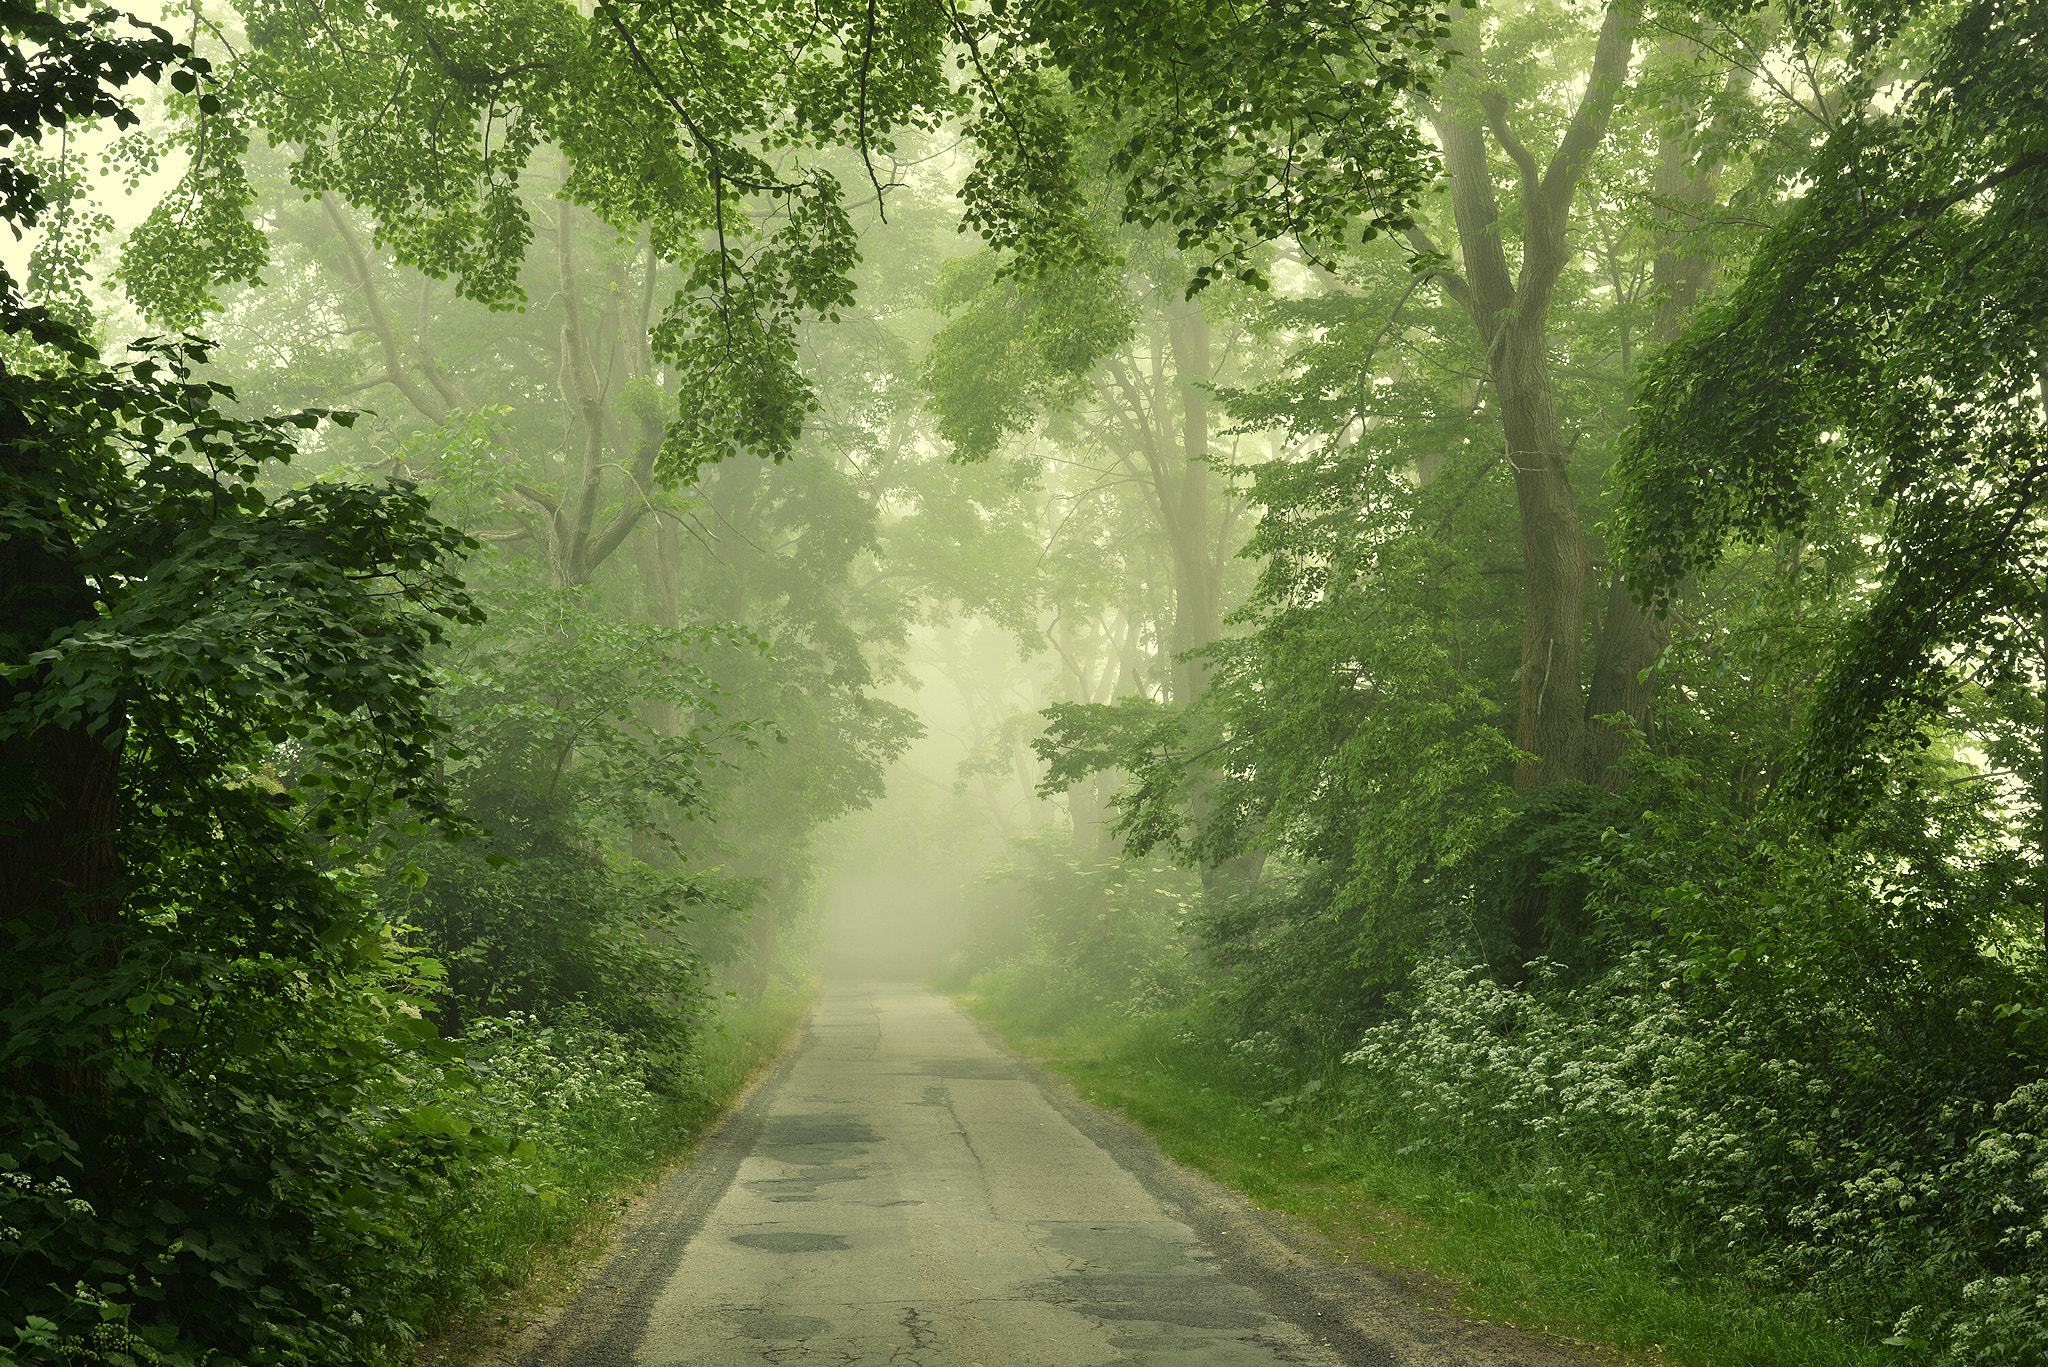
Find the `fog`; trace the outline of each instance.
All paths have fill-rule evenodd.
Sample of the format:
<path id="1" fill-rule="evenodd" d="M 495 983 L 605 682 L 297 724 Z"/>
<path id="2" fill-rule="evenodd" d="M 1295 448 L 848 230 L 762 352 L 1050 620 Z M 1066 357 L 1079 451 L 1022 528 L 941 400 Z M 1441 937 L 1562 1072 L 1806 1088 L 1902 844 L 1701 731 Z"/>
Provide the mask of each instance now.
<path id="1" fill-rule="evenodd" d="M 823 834 L 815 931 L 815 967 L 824 978 L 865 977 L 934 981 L 967 971 L 974 944 L 1020 928 L 1025 912 L 1014 890 L 991 880 L 988 870 L 1006 850 L 1006 837 L 1033 824 L 1063 819 L 1062 806 L 1040 799 L 1021 781 L 1031 770 L 1016 721 L 1050 681 L 1044 663 L 1019 660 L 1015 642 L 982 622 L 956 621 L 920 630 L 912 639 L 907 676 L 884 695 L 915 712 L 925 731 L 888 770 L 886 793 L 867 810 L 845 818 Z M 1005 756 L 1012 762 L 995 773 L 972 771 L 992 769 Z"/>

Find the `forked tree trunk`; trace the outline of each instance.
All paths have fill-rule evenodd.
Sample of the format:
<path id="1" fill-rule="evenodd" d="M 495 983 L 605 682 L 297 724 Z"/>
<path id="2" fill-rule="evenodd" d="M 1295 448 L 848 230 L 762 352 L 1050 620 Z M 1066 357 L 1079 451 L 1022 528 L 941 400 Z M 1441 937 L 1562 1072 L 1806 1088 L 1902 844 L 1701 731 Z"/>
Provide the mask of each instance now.
<path id="1" fill-rule="evenodd" d="M 1645 703 L 1628 692 L 1646 643 L 1634 605 L 1617 616 L 1609 594 L 1610 629 L 1601 633 L 1594 700 L 1588 698 L 1582 657 L 1589 561 L 1569 466 L 1570 449 L 1558 422 L 1547 354 L 1547 314 L 1559 277 L 1573 254 L 1568 238 L 1569 214 L 1579 179 L 1602 139 L 1632 59 L 1638 0 L 1617 0 L 1605 14 L 1585 92 L 1552 157 L 1542 165 L 1516 134 L 1505 95 L 1456 73 L 1445 84 L 1443 102 L 1431 115 L 1443 149 L 1464 270 L 1435 273 L 1446 292 L 1463 307 L 1485 345 L 1488 371 L 1500 403 L 1506 451 L 1516 488 L 1523 569 L 1524 626 L 1518 684 L 1517 745 L 1531 757 L 1517 768 L 1516 786 L 1525 790 L 1572 778 L 1611 784 L 1619 745 L 1588 735 L 1592 709 L 1631 710 Z M 1516 167 L 1523 224 L 1520 273 L 1511 273 L 1501 239 L 1502 223 L 1486 146 L 1488 133 Z M 1416 229 L 1410 237 L 1426 250 L 1436 250 L 1427 235 Z"/>

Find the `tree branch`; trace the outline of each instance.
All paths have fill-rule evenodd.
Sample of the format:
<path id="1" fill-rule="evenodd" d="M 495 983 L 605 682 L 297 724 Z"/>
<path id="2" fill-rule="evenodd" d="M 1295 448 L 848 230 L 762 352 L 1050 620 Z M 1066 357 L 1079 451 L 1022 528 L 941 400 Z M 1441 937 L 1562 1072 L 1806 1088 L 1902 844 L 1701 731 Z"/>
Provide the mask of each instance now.
<path id="1" fill-rule="evenodd" d="M 371 261 L 340 200 L 332 191 L 321 195 L 322 208 L 339 233 L 352 275 L 363 297 L 385 361 L 386 377 L 418 411 L 437 424 L 446 420 L 451 408 L 406 376 L 396 333 L 376 287 Z"/>
<path id="2" fill-rule="evenodd" d="M 1438 283 L 1449 297 L 1469 314 L 1475 305 L 1471 285 L 1456 271 L 1447 267 L 1430 266 L 1423 274 Z M 1425 230 L 1418 225 L 1411 225 L 1404 233 L 1418 255 L 1439 259 L 1447 259 L 1446 255 Z"/>
<path id="3" fill-rule="evenodd" d="M 1486 116 L 1488 125 L 1496 140 L 1517 166 L 1522 178 L 1522 187 L 1525 200 L 1538 189 L 1542 176 L 1535 157 L 1511 129 L 1505 93 L 1495 88 L 1479 93 L 1478 102 Z"/>
<path id="4" fill-rule="evenodd" d="M 1634 30 L 1642 15 L 1642 0 L 1615 0 L 1608 8 L 1595 48 L 1593 64 L 1582 99 L 1541 180 L 1541 195 L 1552 221 L 1546 224 L 1561 239 L 1566 212 L 1578 181 L 1594 149 L 1601 143 L 1632 61 Z"/>

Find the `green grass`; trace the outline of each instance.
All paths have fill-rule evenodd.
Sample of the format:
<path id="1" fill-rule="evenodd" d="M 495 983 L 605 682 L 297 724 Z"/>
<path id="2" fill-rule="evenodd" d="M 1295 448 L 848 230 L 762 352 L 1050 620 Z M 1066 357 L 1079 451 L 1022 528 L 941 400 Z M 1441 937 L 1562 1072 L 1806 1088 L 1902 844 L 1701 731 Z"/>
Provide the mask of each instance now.
<path id="1" fill-rule="evenodd" d="M 1120 1112 L 1152 1133 L 1165 1153 L 1263 1205 L 1299 1218 L 1330 1239 L 1336 1257 L 1399 1271 L 1424 1294 L 1464 1313 L 1600 1349 L 1625 1361 L 1709 1367 L 1871 1367 L 1908 1361 L 1901 1353 L 1717 1268 L 1663 1218 L 1653 1193 L 1614 1192 L 1595 1202 L 1561 1198 L 1545 1186 L 1541 1164 L 1499 1166 L 1403 1141 L 1397 1126 L 1360 1117 L 1332 1074 L 1307 1103 L 1271 1111 L 1265 1104 L 1300 1084 L 1264 1083 L 1221 1048 L 1186 1036 L 1177 1018 L 1100 1016 L 1056 1025 L 1026 1004 L 965 995 L 960 1004 L 990 1022 L 1014 1048 L 1074 1081 L 1088 1101 Z"/>
<path id="2" fill-rule="evenodd" d="M 684 1117 L 692 1127 L 686 1146 L 694 1147 L 695 1138 L 713 1121 L 724 1114 L 740 1091 L 770 1064 L 779 1058 L 816 995 L 812 991 L 766 996 L 758 1005 L 731 1005 L 724 1016 L 725 1029 L 708 1037 L 701 1053 L 704 1084 L 697 1106 Z"/>
<path id="3" fill-rule="evenodd" d="M 535 1312 L 574 1296 L 581 1265 L 601 1255 L 614 1225 L 644 1190 L 692 1154 L 698 1142 L 752 1080 L 779 1057 L 814 997 L 808 993 L 771 995 L 753 1006 L 729 1002 L 699 1048 L 701 1077 L 688 1096 L 667 1102 L 632 1124 L 599 1109 L 579 1119 L 574 1144 L 544 1153 L 540 1170 L 496 1174 L 462 1192 L 445 1221 L 427 1230 L 421 1253 L 435 1264 L 430 1275 L 431 1300 L 421 1309 L 423 1337 L 405 1357 L 412 1363 L 463 1363 L 497 1346 Z"/>

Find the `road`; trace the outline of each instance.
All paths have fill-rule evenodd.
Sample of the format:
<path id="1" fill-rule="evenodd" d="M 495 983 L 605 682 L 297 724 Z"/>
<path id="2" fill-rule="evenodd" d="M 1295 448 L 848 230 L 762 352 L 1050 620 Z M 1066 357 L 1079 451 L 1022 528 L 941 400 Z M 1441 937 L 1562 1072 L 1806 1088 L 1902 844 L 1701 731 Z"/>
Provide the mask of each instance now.
<path id="1" fill-rule="evenodd" d="M 1084 1103 L 1002 1046 L 943 997 L 910 983 L 850 983 L 832 986 L 810 1013 L 802 1043 L 656 1196 L 576 1302 L 525 1359 L 527 1367 L 756 1367 L 766 1364 L 831 1364 L 836 1367 L 1076 1367 L 1125 1362 L 1163 1367 L 1570 1365 L 1583 1361 L 1552 1345 L 1421 1307 L 1390 1280 L 1315 1256 L 1233 1195 L 1164 1159 L 1137 1129 Z"/>

